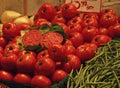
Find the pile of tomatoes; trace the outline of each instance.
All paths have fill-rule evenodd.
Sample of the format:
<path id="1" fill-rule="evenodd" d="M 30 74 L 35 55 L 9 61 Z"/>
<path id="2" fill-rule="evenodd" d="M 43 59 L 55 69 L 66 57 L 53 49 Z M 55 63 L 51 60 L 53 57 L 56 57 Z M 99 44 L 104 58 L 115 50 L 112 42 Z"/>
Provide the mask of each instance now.
<path id="1" fill-rule="evenodd" d="M 45 4 L 41 5 L 38 11 L 35 15 L 34 20 L 34 25 L 28 24 L 26 23 L 16 24 L 12 22 L 8 22 L 3 24 L 2 32 L 3 34 L 0 38 L 0 79 L 3 80 L 7 81 L 11 81 L 22 84 L 26 84 L 34 86 L 41 88 L 47 87 L 62 80 L 70 73 L 72 69 L 77 71 L 84 62 L 93 58 L 97 50 L 101 45 L 106 43 L 116 37 L 120 37 L 120 16 L 118 17 L 116 16 L 116 12 L 110 8 L 106 9 L 100 11 L 100 13 L 81 13 L 77 10 L 76 6 L 71 3 L 67 3 L 62 5 L 63 6 L 54 6 L 50 3 L 43 3 Z M 66 35 L 66 37 L 64 43 L 60 44 L 51 44 L 49 48 L 42 50 L 37 53 L 31 50 L 21 50 L 21 45 L 17 43 L 17 39 L 21 36 L 20 33 L 21 30 L 25 30 L 32 27 L 40 27 L 45 24 L 50 25 L 54 24 L 52 23 L 56 23 L 60 25 L 63 29 Z M 53 37 L 51 41 L 55 41 Z M 60 40 L 56 40 L 56 42 L 58 41 Z"/>

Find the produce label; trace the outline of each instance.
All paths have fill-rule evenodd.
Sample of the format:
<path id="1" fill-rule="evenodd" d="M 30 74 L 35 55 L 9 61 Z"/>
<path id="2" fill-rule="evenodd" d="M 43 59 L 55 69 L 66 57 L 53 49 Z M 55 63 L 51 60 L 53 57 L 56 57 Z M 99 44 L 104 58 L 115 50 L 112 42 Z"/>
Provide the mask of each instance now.
<path id="1" fill-rule="evenodd" d="M 72 3 L 76 5 L 79 11 L 84 12 L 100 12 L 101 6 L 101 2 L 103 1 L 99 0 L 64 0 L 64 3 Z"/>

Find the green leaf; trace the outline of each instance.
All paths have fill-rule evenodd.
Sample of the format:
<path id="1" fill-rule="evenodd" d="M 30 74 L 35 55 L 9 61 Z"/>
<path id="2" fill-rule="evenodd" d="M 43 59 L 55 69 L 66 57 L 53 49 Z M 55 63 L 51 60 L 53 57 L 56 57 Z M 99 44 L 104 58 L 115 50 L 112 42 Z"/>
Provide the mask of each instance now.
<path id="1" fill-rule="evenodd" d="M 64 38 L 66 38 L 66 35 L 63 29 L 60 25 L 56 24 L 52 24 L 51 29 L 50 31 L 55 32 L 57 32 L 63 35 Z"/>
<path id="2" fill-rule="evenodd" d="M 20 46 L 20 50 L 24 50 L 25 49 L 22 42 L 22 35 L 21 37 L 17 39 L 17 44 L 21 45 Z"/>
<path id="3" fill-rule="evenodd" d="M 43 34 L 44 34 L 50 31 L 50 26 L 46 24 L 45 24 L 41 27 L 39 27 L 39 29 L 42 33 Z"/>

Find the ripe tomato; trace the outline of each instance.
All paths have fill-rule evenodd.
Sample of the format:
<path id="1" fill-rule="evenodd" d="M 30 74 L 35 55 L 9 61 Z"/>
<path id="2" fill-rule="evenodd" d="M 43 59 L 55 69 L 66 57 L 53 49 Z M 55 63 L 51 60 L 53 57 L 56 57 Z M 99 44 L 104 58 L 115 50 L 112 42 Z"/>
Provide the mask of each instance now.
<path id="1" fill-rule="evenodd" d="M 20 45 L 16 43 L 9 43 L 5 46 L 4 53 L 11 53 L 18 54 L 20 51 Z"/>
<path id="2" fill-rule="evenodd" d="M 100 45 L 108 43 L 111 39 L 112 41 L 112 38 L 106 35 L 97 35 L 95 36 L 94 36 L 91 42 L 94 43 L 99 47 Z"/>
<path id="3" fill-rule="evenodd" d="M 105 14 L 100 17 L 100 26 L 108 28 L 108 27 L 117 23 L 117 19 L 115 15 L 108 13 Z"/>
<path id="4" fill-rule="evenodd" d="M 38 60 L 43 57 L 49 57 L 48 50 L 44 50 L 40 51 L 37 55 L 37 60 Z"/>
<path id="5" fill-rule="evenodd" d="M 62 47 L 64 47 L 60 44 L 53 44 L 52 46 L 48 48 L 48 53 L 50 58 L 51 58 L 55 61 L 63 61 L 64 57 L 63 56 L 63 52 Z"/>
<path id="6" fill-rule="evenodd" d="M 97 13 L 84 13 L 83 15 L 83 19 L 93 18 L 97 20 L 99 20 L 99 17 Z"/>
<path id="7" fill-rule="evenodd" d="M 109 33 L 108 28 L 102 27 L 100 27 L 98 31 L 99 31 L 98 34 L 107 35 L 108 35 L 108 31 Z"/>
<path id="8" fill-rule="evenodd" d="M 36 74 L 50 76 L 52 73 L 53 75 L 53 73 L 55 70 L 55 63 L 51 58 L 47 57 L 44 57 L 40 59 L 36 62 L 35 67 L 35 72 Z"/>
<path id="9" fill-rule="evenodd" d="M 108 30 L 109 32 L 108 31 L 109 36 L 113 38 L 118 37 L 120 37 L 120 23 L 113 25 L 108 28 Z"/>
<path id="10" fill-rule="evenodd" d="M 57 82 L 62 81 L 68 74 L 68 73 L 61 69 L 57 69 L 57 71 L 56 69 L 52 76 L 52 81 L 56 83 Z"/>
<path id="11" fill-rule="evenodd" d="M 46 20 L 52 21 L 53 17 L 57 14 L 56 11 L 56 10 L 53 4 L 51 3 L 45 3 L 43 4 L 42 4 L 38 11 L 38 13 L 39 13 L 41 18 L 48 19 Z"/>
<path id="12" fill-rule="evenodd" d="M 35 86 L 39 88 L 45 88 L 51 85 L 52 83 L 50 79 L 46 76 L 42 75 L 37 75 L 33 76 L 33 77 L 31 81 L 31 85 Z"/>
<path id="13" fill-rule="evenodd" d="M 76 23 L 77 24 L 72 24 L 68 26 L 69 28 L 69 30 L 67 32 L 68 34 L 73 32 L 77 32 L 81 33 L 82 32 L 82 28 L 80 24 Z"/>
<path id="14" fill-rule="evenodd" d="M 120 23 L 120 14 L 118 17 L 118 23 Z"/>
<path id="15" fill-rule="evenodd" d="M 71 40 L 70 39 L 66 39 L 64 45 L 73 45 Z"/>
<path id="16" fill-rule="evenodd" d="M 8 23 L 4 23 L 3 26 L 2 30 L 3 34 L 3 35 L 5 38 L 9 38 L 9 39 L 14 37 L 18 35 L 19 35 L 20 32 L 19 29 L 16 28 L 16 24 L 12 22 L 6 22 Z"/>
<path id="17" fill-rule="evenodd" d="M 96 35 L 98 34 L 98 28 L 93 26 L 87 26 L 82 30 L 82 34 L 85 42 L 91 42 L 92 38 Z"/>
<path id="18" fill-rule="evenodd" d="M 27 23 L 22 23 L 20 25 L 19 23 L 16 27 L 18 28 L 18 30 L 22 31 L 20 30 L 25 30 L 31 27 L 31 24 Z"/>
<path id="19" fill-rule="evenodd" d="M 7 81 L 13 81 L 13 75 L 11 73 L 4 70 L 0 70 L 0 80 Z"/>
<path id="20" fill-rule="evenodd" d="M 0 46 L 0 53 L 3 54 L 3 47 Z"/>
<path id="21" fill-rule="evenodd" d="M 28 55 L 30 54 L 36 57 L 36 53 L 34 51 L 26 50 L 21 50 L 18 54 L 19 57 L 25 54 L 29 54 Z"/>
<path id="22" fill-rule="evenodd" d="M 92 18 L 83 19 L 82 24 L 82 28 L 85 28 L 87 26 L 91 26 L 98 27 L 98 23 L 97 19 L 90 17 Z"/>
<path id="23" fill-rule="evenodd" d="M 82 22 L 82 18 L 78 16 L 73 17 L 72 19 L 68 20 L 67 25 L 70 26 L 68 25 L 79 24 L 79 26 Z"/>
<path id="24" fill-rule="evenodd" d="M 35 21 L 34 22 L 34 26 L 36 27 L 39 26 L 37 27 L 42 27 L 43 25 L 47 25 L 51 26 L 51 22 L 46 20 L 47 19 L 40 18 Z"/>
<path id="25" fill-rule="evenodd" d="M 7 42 L 5 38 L 2 36 L 0 36 L 0 46 L 4 48 Z"/>
<path id="26" fill-rule="evenodd" d="M 95 49 L 89 45 L 87 44 L 80 45 L 79 47 L 77 47 L 77 49 L 75 50 L 75 55 L 78 56 L 80 59 L 81 60 L 81 63 L 84 63 L 85 61 L 89 60 L 94 57 L 95 54 L 95 51 L 94 51 Z M 94 49 L 94 50 L 93 49 Z"/>
<path id="27" fill-rule="evenodd" d="M 71 33 L 68 35 L 68 39 L 71 40 L 72 43 L 75 48 L 84 43 L 84 39 L 81 33 L 77 32 L 73 32 L 74 33 Z"/>
<path id="28" fill-rule="evenodd" d="M 67 45 L 63 45 L 63 53 L 64 51 L 63 56 L 66 58 L 67 55 L 70 54 L 74 54 L 75 48 L 72 44 L 67 44 L 69 45 L 65 44 Z"/>
<path id="29" fill-rule="evenodd" d="M 64 70 L 69 73 L 70 73 L 72 69 L 74 70 L 78 70 L 80 68 L 81 64 L 80 58 L 77 56 L 73 54 L 68 54 L 63 63 L 63 70 Z"/>
<path id="30" fill-rule="evenodd" d="M 1 57 L 0 62 L 2 69 L 9 71 L 15 71 L 16 69 L 16 63 L 15 65 L 17 58 L 18 60 L 18 56 L 16 54 L 10 53 L 8 54 L 4 54 L 2 58 Z"/>
<path id="31" fill-rule="evenodd" d="M 16 64 L 17 71 L 23 73 L 33 73 L 34 69 L 34 66 L 36 62 L 36 59 L 34 55 L 29 54 L 25 54 L 21 56 L 17 59 Z"/>
<path id="32" fill-rule="evenodd" d="M 18 73 L 14 76 L 13 80 L 14 82 L 22 84 L 30 84 L 31 82 L 31 78 L 28 74 Z"/>
<path id="33" fill-rule="evenodd" d="M 77 7 L 72 3 L 67 3 L 63 5 L 62 8 L 62 13 L 63 17 L 67 18 L 65 19 L 70 19 L 76 16 L 77 11 Z"/>
<path id="34" fill-rule="evenodd" d="M 66 23 L 66 19 L 61 15 L 63 14 L 58 14 L 55 16 L 54 17 L 52 21 L 52 23 L 57 23 L 58 22 L 62 23 Z"/>
<path id="35" fill-rule="evenodd" d="M 116 15 L 116 14 L 115 10 L 114 10 L 110 8 L 105 8 L 107 9 L 102 9 L 100 12 L 100 16 L 105 15 L 103 14 L 109 13 L 115 15 Z"/>
<path id="36" fill-rule="evenodd" d="M 62 12 L 62 6 L 55 6 L 55 7 L 57 14 L 61 14 Z"/>

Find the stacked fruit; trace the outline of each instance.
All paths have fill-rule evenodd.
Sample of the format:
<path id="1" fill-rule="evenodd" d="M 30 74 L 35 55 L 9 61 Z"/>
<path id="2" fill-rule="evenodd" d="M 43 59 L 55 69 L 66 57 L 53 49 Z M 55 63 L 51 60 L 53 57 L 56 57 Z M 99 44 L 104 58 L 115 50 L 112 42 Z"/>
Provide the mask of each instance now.
<path id="1" fill-rule="evenodd" d="M 61 6 L 54 6 L 50 3 L 46 3 L 42 5 L 41 6 L 36 14 L 35 13 L 34 19 L 34 23 L 33 25 L 26 23 L 21 23 L 17 24 L 14 22 L 6 22 L 3 24 L 2 31 L 2 36 L 0 36 L 0 78 L 1 80 L 10 81 L 16 82 L 22 84 L 28 84 L 34 86 L 36 86 L 42 88 L 47 87 L 64 79 L 71 71 L 72 70 L 78 70 L 82 64 L 86 61 L 91 59 L 94 57 L 95 53 L 100 46 L 108 42 L 114 38 L 116 37 L 120 37 L 120 17 L 117 17 L 115 11 L 111 9 L 101 10 L 101 12 L 99 13 L 81 13 L 77 10 L 76 6 L 71 3 L 64 4 Z M 82 14 L 83 16 L 80 15 Z"/>

